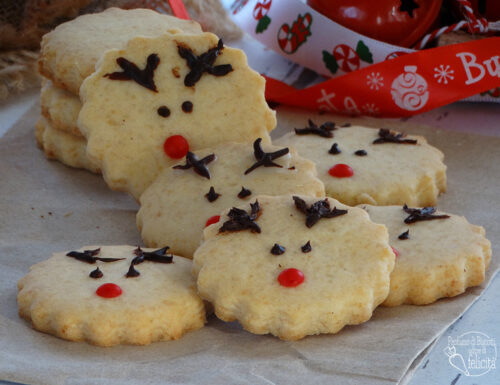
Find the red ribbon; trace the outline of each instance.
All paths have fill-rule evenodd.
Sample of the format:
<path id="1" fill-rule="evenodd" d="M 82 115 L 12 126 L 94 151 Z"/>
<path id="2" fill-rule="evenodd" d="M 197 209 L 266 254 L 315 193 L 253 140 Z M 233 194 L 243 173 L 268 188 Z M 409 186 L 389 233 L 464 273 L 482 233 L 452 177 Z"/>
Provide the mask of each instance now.
<path id="1" fill-rule="evenodd" d="M 500 86 L 500 38 L 488 38 L 480 40 L 430 49 L 409 54 L 364 68 L 301 90 L 289 86 L 275 79 L 267 78 L 266 99 L 277 103 L 309 109 L 331 111 L 353 115 L 368 115 L 390 117 L 410 116 L 436 108 Z"/>
<path id="2" fill-rule="evenodd" d="M 182 0 L 168 0 L 168 2 L 172 11 L 173 15 L 181 19 L 190 20 L 190 17 L 184 4 Z"/>

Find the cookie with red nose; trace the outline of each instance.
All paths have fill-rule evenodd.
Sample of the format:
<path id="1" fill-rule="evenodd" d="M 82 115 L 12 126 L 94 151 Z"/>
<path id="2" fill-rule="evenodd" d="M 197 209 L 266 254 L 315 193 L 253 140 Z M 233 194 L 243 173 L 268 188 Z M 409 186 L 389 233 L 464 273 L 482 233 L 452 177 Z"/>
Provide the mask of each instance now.
<path id="1" fill-rule="evenodd" d="M 276 140 L 275 144 L 295 147 L 300 155 L 316 163 L 318 175 L 325 185 L 326 194 L 348 205 L 364 204 L 383 205 L 407 204 L 413 206 L 431 206 L 436 204 L 437 196 L 446 190 L 446 167 L 443 162 L 444 156 L 442 152 L 429 144 L 423 136 L 408 135 L 385 128 L 377 129 L 362 126 L 330 122 L 318 123 L 310 120 L 305 127 L 300 127 Z"/>
<path id="2" fill-rule="evenodd" d="M 480 285 L 485 280 L 485 273 L 491 258 L 491 243 L 486 239 L 484 228 L 469 223 L 464 217 L 437 211 L 434 207 L 414 208 L 406 206 L 381 206 L 361 205 L 367 211 L 373 221 L 384 225 L 388 228 L 390 240 L 396 255 L 396 264 L 391 276 L 391 286 L 389 295 L 382 305 L 395 306 L 403 304 L 423 305 L 432 303 L 443 297 L 451 297 L 461 294 L 469 287 Z"/>
<path id="3" fill-rule="evenodd" d="M 78 126 L 88 141 L 87 148 L 88 156 L 102 169 L 105 180 L 112 189 L 130 192 L 137 199 L 163 169 L 176 163 L 190 152 L 228 142 L 251 142 L 260 137 L 264 143 L 270 143 L 269 133 L 276 125 L 275 113 L 268 107 L 264 97 L 265 79 L 250 68 L 243 51 L 226 47 L 221 40 L 211 33 L 193 34 L 176 34 L 172 33 L 155 38 L 132 38 L 125 49 L 108 51 L 103 57 L 94 74 L 86 79 L 81 88 L 82 109 L 79 115 Z"/>
<path id="4" fill-rule="evenodd" d="M 367 214 L 362 209 L 346 206 L 333 199 L 286 195 L 272 197 L 259 194 L 243 204 L 225 211 L 220 216 L 219 222 L 206 228 L 204 232 L 204 241 L 194 254 L 193 272 L 197 277 L 199 295 L 213 304 L 217 316 L 224 321 L 238 320 L 246 330 L 256 334 L 272 334 L 286 340 L 296 340 L 309 335 L 324 333 L 336 333 L 346 325 L 360 324 L 370 319 L 373 311 L 389 294 L 389 278 L 395 262 L 395 256 L 388 242 L 388 235 L 385 227 L 371 222 Z"/>
<path id="5" fill-rule="evenodd" d="M 180 338 L 186 332 L 201 328 L 205 322 L 205 306 L 196 292 L 195 282 L 191 274 L 191 261 L 170 254 L 167 247 L 159 249 L 149 249 L 131 246 L 86 246 L 80 249 L 53 254 L 50 258 L 31 267 L 30 272 L 19 281 L 17 298 L 20 316 L 30 322 L 35 329 L 70 341 L 85 341 L 95 345 L 108 346 L 119 344 L 145 345 L 153 342 Z"/>

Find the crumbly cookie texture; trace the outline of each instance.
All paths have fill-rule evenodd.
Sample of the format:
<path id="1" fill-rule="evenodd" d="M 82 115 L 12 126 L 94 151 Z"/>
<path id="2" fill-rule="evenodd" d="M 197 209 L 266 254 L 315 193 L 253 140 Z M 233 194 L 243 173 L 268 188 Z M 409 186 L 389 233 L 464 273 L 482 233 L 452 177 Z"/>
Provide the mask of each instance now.
<path id="1" fill-rule="evenodd" d="M 153 257 L 143 256 L 143 262 L 136 261 L 139 254 L 133 246 L 104 246 L 96 253 L 99 246 L 85 246 L 69 257 L 66 252 L 52 254 L 50 258 L 31 267 L 30 272 L 18 282 L 18 298 L 19 316 L 31 322 L 35 329 L 70 341 L 83 341 L 102 346 L 125 344 L 145 345 L 157 341 L 178 339 L 186 332 L 201 328 L 205 322 L 205 310 L 203 302 L 197 295 L 195 282 L 190 272 L 192 261 L 176 256 L 165 255 L 164 250 L 141 249 L 144 256 L 149 252 Z M 136 263 L 132 268 L 140 275 L 126 278 L 134 258 Z M 111 262 L 105 258 L 124 258 Z"/>
<path id="2" fill-rule="evenodd" d="M 346 206 L 331 198 L 318 199 L 313 197 L 271 196 L 259 196 L 251 200 L 252 208 L 247 204 L 238 207 L 248 215 L 234 209 L 221 215 L 220 222 L 207 227 L 204 232 L 204 241 L 194 254 L 193 272 L 197 277 L 199 294 L 214 305 L 216 316 L 225 321 L 238 320 L 246 330 L 258 334 L 270 333 L 284 340 L 296 340 L 308 335 L 324 333 L 336 333 L 346 325 L 360 324 L 370 319 L 373 311 L 387 296 L 389 289 L 389 277 L 394 265 L 395 257 L 388 242 L 387 230 L 383 225 L 373 224 L 364 210 Z M 296 205 L 302 199 L 304 210 L 299 210 Z"/>
<path id="3" fill-rule="evenodd" d="M 133 38 L 139 36 L 155 37 L 166 33 L 179 32 L 198 34 L 202 32 L 201 28 L 198 23 L 179 19 L 171 16 L 160 14 L 152 10 L 142 9 L 124 10 L 116 8 L 110 8 L 101 13 L 90 14 L 81 16 L 71 21 L 61 24 L 52 31 L 44 36 L 41 43 L 41 53 L 39 61 L 39 70 L 42 75 L 52 80 L 57 87 L 66 89 L 77 96 L 83 80 L 94 72 L 96 63 L 107 50 L 124 48 L 128 41 Z"/>
<path id="4" fill-rule="evenodd" d="M 85 138 L 73 135 L 69 133 L 54 128 L 48 120 L 42 116 L 37 122 L 35 128 L 35 136 L 39 147 L 44 150 L 45 155 L 49 159 L 54 159 L 68 166 L 76 168 L 82 168 L 94 173 L 100 173 L 99 167 L 86 156 L 86 142 Z"/>
<path id="5" fill-rule="evenodd" d="M 105 180 L 112 189 L 128 191 L 137 199 L 152 182 L 163 168 L 174 164 L 184 155 L 174 157 L 166 150 L 164 144 L 168 138 L 181 136 L 192 152 L 224 142 L 251 142 L 260 136 L 265 144 L 270 142 L 269 133 L 276 125 L 275 113 L 268 106 L 264 97 L 265 79 L 248 67 L 245 54 L 239 49 L 224 48 L 221 41 L 210 32 L 196 35 L 165 35 L 158 38 L 135 38 L 129 42 L 126 49 L 109 51 L 103 57 L 95 73 L 84 82 L 81 89 L 82 109 L 79 116 L 78 126 L 88 141 L 87 151 L 90 158 L 101 166 Z"/>
<path id="6" fill-rule="evenodd" d="M 331 133 L 331 137 L 325 137 L 312 133 L 300 135 L 292 132 L 275 141 L 275 144 L 295 146 L 300 155 L 316 163 L 319 178 L 324 182 L 327 195 L 349 205 L 355 205 L 365 203 L 375 205 L 407 204 L 413 206 L 435 206 L 438 195 L 446 190 L 446 167 L 443 162 L 444 155 L 437 149 L 428 144 L 425 138 L 420 136 L 402 136 L 391 142 L 389 136 L 398 137 L 399 133 L 381 130 L 354 125 L 349 127 L 336 126 L 332 129 L 323 131 Z M 351 168 L 353 176 L 345 176 L 343 166 L 330 170 L 337 165 L 346 165 Z M 337 172 L 345 177 L 331 176 Z M 405 142 L 416 140 L 416 144 Z M 374 141 L 380 142 L 374 145 Z"/>
<path id="7" fill-rule="evenodd" d="M 72 94 L 60 88 L 55 87 L 51 81 L 44 80 L 40 97 L 41 113 L 50 123 L 53 128 L 83 138 L 83 136 L 77 126 L 78 115 L 81 109 L 81 103 L 79 97 Z"/>
<path id="8" fill-rule="evenodd" d="M 405 223 L 405 219 L 411 222 L 409 207 L 406 211 L 400 206 L 379 207 L 367 205 L 362 205 L 374 222 L 383 224 L 388 228 L 391 245 L 395 248 L 397 257 L 395 267 L 391 275 L 391 286 L 389 295 L 382 305 L 389 306 L 395 306 L 403 304 L 423 305 L 432 303 L 442 297 L 451 297 L 461 294 L 469 287 L 480 285 L 484 281 L 485 272 L 489 265 L 491 257 L 491 244 L 485 237 L 485 231 L 483 227 L 472 225 L 463 217 L 437 211 L 423 216 L 428 218 L 412 223 Z M 447 216 L 449 218 L 436 218 L 435 216 Z"/>
<path id="9" fill-rule="evenodd" d="M 196 154 L 200 160 L 211 154 L 215 154 L 215 159 L 206 165 L 210 179 L 197 174 L 193 168 L 183 170 L 170 167 L 166 168 L 140 198 L 141 207 L 137 215 L 137 224 L 141 232 L 144 243 L 151 248 L 167 244 L 171 246 L 173 252 L 191 258 L 196 248 L 200 245 L 204 228 L 208 220 L 226 208 L 249 202 L 258 194 L 279 195 L 294 193 L 319 197 L 324 196 L 324 186 L 316 176 L 316 171 L 313 163 L 298 156 L 295 150 L 291 148 L 284 154 L 273 161 L 278 167 L 259 167 L 245 175 L 245 171 L 257 162 L 252 145 L 239 143 L 227 143 L 211 149 L 205 149 Z M 266 153 L 285 152 L 286 148 L 269 145 L 264 145 L 263 149 Z M 183 160 L 180 164 L 187 163 Z"/>

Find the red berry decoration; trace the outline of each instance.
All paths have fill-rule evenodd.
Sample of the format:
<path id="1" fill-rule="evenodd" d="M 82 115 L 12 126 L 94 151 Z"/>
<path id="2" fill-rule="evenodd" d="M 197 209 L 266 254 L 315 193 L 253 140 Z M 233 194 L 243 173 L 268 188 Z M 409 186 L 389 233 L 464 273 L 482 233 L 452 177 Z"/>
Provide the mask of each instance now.
<path id="1" fill-rule="evenodd" d="M 219 222 L 220 218 L 220 216 L 218 215 L 217 215 L 210 217 L 206 222 L 205 227 L 207 227 L 212 224 Z"/>
<path id="2" fill-rule="evenodd" d="M 101 297 L 106 298 L 114 298 L 120 296 L 122 293 L 122 289 L 117 285 L 113 283 L 106 283 L 102 285 L 96 290 L 96 294 Z"/>
<path id="3" fill-rule="evenodd" d="M 391 248 L 397 259 L 397 256 L 398 258 L 400 254 L 398 250 L 395 248 L 391 246 Z"/>
<path id="4" fill-rule="evenodd" d="M 303 272 L 297 269 L 293 268 L 289 268 L 289 269 L 284 270 L 280 273 L 278 277 L 278 281 L 282 286 L 287 287 L 295 287 L 303 283 L 305 279 Z"/>
<path id="5" fill-rule="evenodd" d="M 164 150 L 167 156 L 173 159 L 180 159 L 186 156 L 186 155 L 189 150 L 189 144 L 187 140 L 181 135 L 174 135 L 167 138 L 164 143 Z"/>
<path id="6" fill-rule="evenodd" d="M 349 166 L 345 164 L 337 164 L 335 165 L 329 169 L 328 173 L 333 177 L 339 178 L 343 178 L 350 177 L 354 175 L 354 173 L 353 169 Z"/>

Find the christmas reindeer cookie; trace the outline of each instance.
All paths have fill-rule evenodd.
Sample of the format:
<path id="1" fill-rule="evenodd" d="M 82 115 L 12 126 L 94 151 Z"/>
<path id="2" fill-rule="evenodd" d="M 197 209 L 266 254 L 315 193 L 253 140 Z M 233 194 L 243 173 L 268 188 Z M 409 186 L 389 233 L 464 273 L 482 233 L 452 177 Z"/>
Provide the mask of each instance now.
<path id="1" fill-rule="evenodd" d="M 205 322 L 205 310 L 203 301 L 197 296 L 195 283 L 191 273 L 191 261 L 167 253 L 168 247 L 157 250 L 128 246 L 87 246 L 78 250 L 53 254 L 50 258 L 31 267 L 30 272 L 18 282 L 18 294 L 17 298 L 20 316 L 31 322 L 35 329 L 72 341 L 86 341 L 95 345 L 108 346 L 119 344 L 131 344 L 144 345 L 152 342 L 179 338 L 186 332 L 201 328 Z"/>
<path id="2" fill-rule="evenodd" d="M 191 258 L 195 250 L 201 243 L 203 230 L 207 224 L 217 221 L 222 210 L 251 201 L 258 194 L 278 195 L 295 193 L 319 197 L 324 196 L 324 188 L 322 183 L 316 176 L 316 171 L 313 163 L 298 156 L 294 149 L 261 144 L 261 139 L 257 139 L 252 146 L 250 143 L 226 143 L 210 149 L 205 149 L 195 153 L 188 153 L 185 159 L 175 166 L 166 168 L 140 198 L 141 207 L 137 215 L 137 223 L 142 232 L 142 239 L 148 247 L 155 247 L 165 244 L 171 245 L 173 252 Z"/>
<path id="3" fill-rule="evenodd" d="M 429 145 L 423 136 L 409 136 L 387 129 L 375 129 L 347 124 L 339 126 L 332 122 L 326 122 L 318 125 L 310 120 L 307 127 L 299 128 L 275 141 L 276 144 L 294 146 L 300 154 L 316 163 L 319 178 L 324 182 L 327 195 L 349 205 L 365 203 L 376 205 L 407 204 L 413 206 L 428 206 L 435 205 L 438 195 L 446 190 L 446 167 L 443 162 L 444 155 L 437 149 Z"/>
<path id="4" fill-rule="evenodd" d="M 394 265 L 395 257 L 388 242 L 387 230 L 384 226 L 373 223 L 362 209 L 345 206 L 334 199 L 287 195 L 274 197 L 261 195 L 253 198 L 250 202 L 231 209 L 222 214 L 219 222 L 206 228 L 204 232 L 205 240 L 194 254 L 193 271 L 197 276 L 199 294 L 214 305 L 216 316 L 225 321 L 238 320 L 246 330 L 258 334 L 270 333 L 285 340 L 296 340 L 308 335 L 324 333 L 336 333 L 346 325 L 358 324 L 369 320 L 376 306 L 384 301 L 389 291 L 389 277 Z"/>
<path id="5" fill-rule="evenodd" d="M 268 134 L 276 125 L 275 113 L 267 106 L 264 96 L 264 79 L 248 67 L 246 57 L 242 51 L 225 47 L 220 39 L 210 33 L 193 35 L 167 34 L 157 38 L 136 38 L 131 40 L 125 49 L 109 51 L 104 55 L 96 72 L 83 83 L 80 94 L 83 104 L 79 117 L 78 126 L 88 141 L 87 150 L 89 158 L 101 166 L 105 180 L 112 189 L 128 191 L 136 198 L 150 185 L 161 170 L 176 163 L 188 153 L 224 142 L 251 142 L 260 136 L 265 144 L 271 142 Z"/>
<path id="6" fill-rule="evenodd" d="M 379 207 L 367 205 L 362 205 L 374 222 L 383 224 L 388 228 L 390 241 L 396 255 L 396 264 L 391 276 L 390 294 L 382 305 L 395 306 L 402 304 L 424 305 L 434 302 L 440 298 L 455 296 L 462 293 L 469 287 L 476 286 L 482 283 L 491 258 L 491 244 L 485 237 L 485 231 L 483 227 L 472 225 L 463 217 L 440 212 L 431 207 L 415 208 L 396 206 Z"/>

